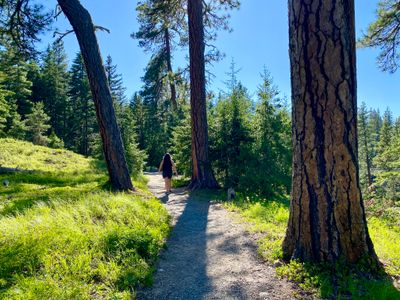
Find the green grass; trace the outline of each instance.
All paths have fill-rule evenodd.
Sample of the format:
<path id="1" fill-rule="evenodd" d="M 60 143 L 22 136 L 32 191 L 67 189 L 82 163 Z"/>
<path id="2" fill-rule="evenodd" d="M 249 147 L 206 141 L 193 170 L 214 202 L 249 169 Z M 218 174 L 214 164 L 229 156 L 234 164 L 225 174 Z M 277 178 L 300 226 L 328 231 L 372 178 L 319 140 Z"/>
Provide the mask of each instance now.
<path id="1" fill-rule="evenodd" d="M 177 188 L 186 187 L 188 186 L 190 182 L 190 178 L 188 178 L 181 176 L 177 176 L 172 178 L 172 188 Z"/>
<path id="2" fill-rule="evenodd" d="M 388 275 L 381 273 L 372 277 L 368 266 L 361 263 L 355 266 L 348 266 L 341 261 L 334 265 L 322 264 L 312 264 L 293 261 L 288 264 L 283 264 L 281 245 L 284 238 L 289 214 L 289 200 L 284 198 L 272 200 L 262 199 L 258 197 L 249 198 L 239 195 L 235 201 L 224 203 L 227 208 L 238 213 L 242 221 L 248 224 L 248 229 L 258 235 L 258 250 L 261 257 L 267 261 L 277 265 L 277 274 L 297 283 L 301 289 L 307 293 L 325 298 L 344 299 L 400 299 L 400 292 L 394 287 Z M 370 234 L 379 258 L 384 264 L 386 273 L 394 277 L 400 278 L 400 242 L 400 229 L 396 225 L 371 216 L 368 221 Z"/>
<path id="3" fill-rule="evenodd" d="M 29 143 L 0 138 L 0 166 L 5 167 L 32 170 L 32 173 L 21 172 L 5 174 L 0 174 L 0 184 L 4 179 L 10 182 L 9 187 L 0 186 L 0 298 L 5 299 L 129 299 L 135 295 L 137 286 L 150 284 L 155 260 L 170 230 L 168 214 L 161 204 L 146 191 L 144 181 L 134 182 L 140 193 L 133 194 L 115 193 L 105 190 L 107 178 L 101 163 L 64 150 L 57 150 L 35 146 Z"/>

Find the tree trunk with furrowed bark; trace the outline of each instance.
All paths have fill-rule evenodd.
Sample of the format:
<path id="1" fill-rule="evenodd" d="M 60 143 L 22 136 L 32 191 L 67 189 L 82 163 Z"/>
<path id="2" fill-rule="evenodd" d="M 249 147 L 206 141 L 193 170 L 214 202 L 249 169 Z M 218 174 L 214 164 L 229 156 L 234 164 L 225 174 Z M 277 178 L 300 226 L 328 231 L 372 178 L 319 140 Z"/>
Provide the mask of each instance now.
<path id="1" fill-rule="evenodd" d="M 206 108 L 205 71 L 205 64 L 204 53 L 205 49 L 203 19 L 203 5 L 202 0 L 188 0 L 189 45 L 190 63 L 190 92 L 191 114 L 192 140 L 192 176 L 190 186 L 192 188 L 217 188 L 218 184 L 212 171 L 209 159 L 208 138 L 208 130 Z"/>
<path id="2" fill-rule="evenodd" d="M 95 29 L 88 11 L 81 5 L 79 0 L 58 0 L 58 3 L 71 24 L 77 37 L 87 72 L 91 90 L 95 105 L 97 118 L 103 143 L 103 150 L 108 170 L 110 182 L 112 187 L 117 190 L 134 190 L 126 162 L 120 130 L 118 126 L 112 102 L 112 98 L 95 33 Z"/>
<path id="3" fill-rule="evenodd" d="M 283 246 L 284 259 L 296 258 L 315 262 L 332 261 L 343 258 L 348 262 L 357 262 L 360 258 L 367 257 L 372 262 L 378 262 L 368 232 L 364 208 L 359 183 L 357 160 L 357 127 L 355 34 L 354 15 L 354 0 L 321 0 L 307 1 L 289 0 L 289 23 L 293 118 L 293 181 L 289 222 Z"/>

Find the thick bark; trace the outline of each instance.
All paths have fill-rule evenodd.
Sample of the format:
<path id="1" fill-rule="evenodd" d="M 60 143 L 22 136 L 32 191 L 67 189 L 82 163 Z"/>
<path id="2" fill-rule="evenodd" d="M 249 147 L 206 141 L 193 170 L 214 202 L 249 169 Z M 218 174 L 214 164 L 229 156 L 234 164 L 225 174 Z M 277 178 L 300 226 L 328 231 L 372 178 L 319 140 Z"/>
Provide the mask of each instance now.
<path id="1" fill-rule="evenodd" d="M 112 102 L 112 98 L 95 33 L 95 29 L 88 11 L 81 5 L 79 0 L 58 0 L 58 3 L 71 24 L 77 37 L 87 71 L 90 86 L 95 105 L 97 118 L 103 143 L 103 149 L 111 184 L 114 189 L 121 190 L 134 190 L 127 166 L 124 153 L 124 149 Z"/>
<path id="2" fill-rule="evenodd" d="M 169 74 L 172 74 L 173 70 L 172 71 L 171 52 L 170 36 L 168 28 L 165 28 L 164 34 L 165 38 L 166 60 L 167 58 L 167 69 Z M 173 79 L 169 77 L 169 82 L 171 95 L 171 99 L 170 99 L 174 110 L 178 109 L 177 108 L 176 89 L 175 83 Z"/>
<path id="3" fill-rule="evenodd" d="M 209 159 L 208 146 L 208 131 L 206 107 L 205 72 L 205 66 L 204 53 L 205 49 L 203 19 L 203 5 L 202 0 L 188 0 L 189 45 L 190 65 L 190 92 L 192 137 L 192 175 L 190 188 L 217 188 L 218 184 L 214 176 Z"/>
<path id="4" fill-rule="evenodd" d="M 307 1 L 289 0 L 289 24 L 293 117 L 293 180 L 289 222 L 283 246 L 284 259 L 296 258 L 318 262 L 333 261 L 342 258 L 349 262 L 355 262 L 364 257 L 369 257 L 372 262 L 376 262 L 376 256 L 368 232 L 359 183 L 357 160 L 357 133 L 356 72 L 354 14 L 354 0 L 321 0 Z"/>

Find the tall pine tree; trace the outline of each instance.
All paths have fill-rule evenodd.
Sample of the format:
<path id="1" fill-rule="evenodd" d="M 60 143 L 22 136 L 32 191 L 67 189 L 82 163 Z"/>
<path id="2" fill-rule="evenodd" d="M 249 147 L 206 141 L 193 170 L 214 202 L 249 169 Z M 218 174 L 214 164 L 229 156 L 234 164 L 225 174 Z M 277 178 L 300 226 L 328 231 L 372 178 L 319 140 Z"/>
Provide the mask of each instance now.
<path id="1" fill-rule="evenodd" d="M 68 130 L 65 141 L 67 147 L 87 156 L 93 154 L 98 140 L 98 129 L 93 101 L 91 96 L 89 84 L 85 68 L 81 54 L 79 52 L 73 61 L 70 72 L 70 79 L 68 93 L 69 98 L 68 113 Z"/>

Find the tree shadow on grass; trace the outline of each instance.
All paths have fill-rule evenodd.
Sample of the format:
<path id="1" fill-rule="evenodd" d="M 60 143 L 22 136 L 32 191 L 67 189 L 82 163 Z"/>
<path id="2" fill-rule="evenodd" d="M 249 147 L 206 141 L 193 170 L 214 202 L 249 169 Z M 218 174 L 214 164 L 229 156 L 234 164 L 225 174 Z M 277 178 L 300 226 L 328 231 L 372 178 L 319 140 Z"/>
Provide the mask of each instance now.
<path id="1" fill-rule="evenodd" d="M 400 299 L 400 291 L 394 286 L 392 278 L 386 273 L 382 266 L 373 268 L 365 262 L 361 262 L 355 265 L 350 265 L 346 264 L 342 261 L 332 264 L 326 263 L 322 264 L 308 263 L 301 263 L 294 261 L 283 267 L 285 270 L 283 274 L 293 281 L 300 285 L 300 287 L 311 294 L 317 289 L 320 291 L 320 296 L 324 299 L 376 299 L 385 300 Z M 277 273 L 282 273 L 279 269 Z"/>
<path id="2" fill-rule="evenodd" d="M 21 213 L 30 208 L 40 203 L 50 204 L 53 201 L 74 202 L 81 198 L 86 193 L 101 185 L 106 179 L 104 175 L 89 172 L 85 172 L 77 174 L 73 173 L 66 173 L 40 172 L 39 171 L 32 173 L 20 172 L 16 172 L 0 175 L 0 183 L 7 179 L 9 186 L 0 185 L 0 215 L 15 215 Z"/>

